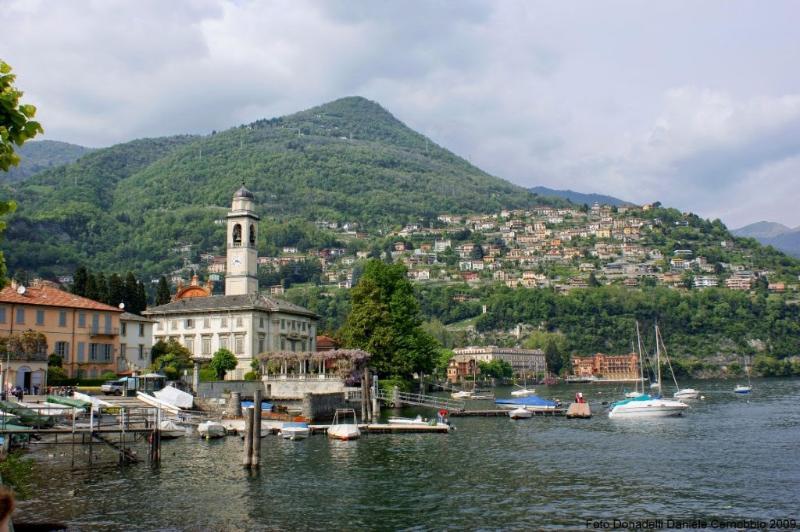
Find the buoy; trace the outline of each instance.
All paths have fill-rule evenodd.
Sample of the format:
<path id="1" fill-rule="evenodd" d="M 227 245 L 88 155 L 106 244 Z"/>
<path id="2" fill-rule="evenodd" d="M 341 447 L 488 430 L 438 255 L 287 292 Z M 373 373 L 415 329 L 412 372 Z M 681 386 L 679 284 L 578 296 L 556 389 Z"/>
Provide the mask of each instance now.
<path id="1" fill-rule="evenodd" d="M 701 396 L 700 399 L 703 400 L 705 399 L 705 396 Z"/>

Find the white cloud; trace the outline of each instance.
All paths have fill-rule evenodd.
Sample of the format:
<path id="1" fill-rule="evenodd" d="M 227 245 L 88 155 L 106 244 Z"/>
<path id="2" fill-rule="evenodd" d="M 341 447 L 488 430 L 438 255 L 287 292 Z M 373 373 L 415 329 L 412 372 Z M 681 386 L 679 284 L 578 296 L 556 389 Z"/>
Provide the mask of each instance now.
<path id="1" fill-rule="evenodd" d="M 540 1 L 388 2 L 211 0 L 175 2 L 104 0 L 71 2 L 8 0 L 0 11 L 0 51 L 16 71 L 27 98 L 38 106 L 48 137 L 101 147 L 136 137 L 217 130 L 253 120 L 297 111 L 341 96 L 360 94 L 378 101 L 411 126 L 494 174 L 521 184 L 604 192 L 641 202 L 654 199 L 737 225 L 761 218 L 779 219 L 790 226 L 800 223 L 793 209 L 768 207 L 782 204 L 782 198 L 752 203 L 752 209 L 720 208 L 720 197 L 729 205 L 742 205 L 757 196 L 767 198 L 794 180 L 793 162 L 800 151 L 800 71 L 790 68 L 797 55 L 800 12 L 792 2 L 709 1 L 636 4 L 624 1 L 566 4 Z"/>

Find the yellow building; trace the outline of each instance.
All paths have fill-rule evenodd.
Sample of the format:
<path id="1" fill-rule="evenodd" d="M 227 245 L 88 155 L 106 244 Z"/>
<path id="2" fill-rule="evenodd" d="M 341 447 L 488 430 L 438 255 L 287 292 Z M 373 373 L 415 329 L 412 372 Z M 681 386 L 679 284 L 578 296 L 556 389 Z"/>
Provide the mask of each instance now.
<path id="1" fill-rule="evenodd" d="M 21 386 L 31 391 L 46 384 L 47 356 L 54 353 L 62 357 L 64 369 L 70 377 L 83 378 L 96 378 L 106 371 L 118 371 L 116 361 L 118 356 L 121 309 L 66 292 L 47 282 L 39 281 L 27 287 L 13 283 L 0 290 L 0 337 L 18 336 L 27 331 L 42 333 L 46 339 L 46 345 L 38 347 L 36 354 L 13 352 L 0 353 L 3 372 L 8 371 L 5 382 L 10 386 Z"/>

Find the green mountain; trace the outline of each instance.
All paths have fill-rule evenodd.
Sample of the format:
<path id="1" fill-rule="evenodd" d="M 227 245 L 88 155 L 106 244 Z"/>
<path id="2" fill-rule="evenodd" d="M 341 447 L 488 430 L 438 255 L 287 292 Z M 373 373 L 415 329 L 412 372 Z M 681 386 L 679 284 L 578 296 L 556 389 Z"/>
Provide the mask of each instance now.
<path id="1" fill-rule="evenodd" d="M 630 202 L 611 196 L 593 193 L 584 193 L 573 191 L 568 189 L 564 190 L 553 189 L 541 186 L 530 188 L 530 191 L 541 196 L 557 197 L 562 198 L 579 205 L 586 204 L 590 206 L 595 202 L 604 205 L 621 206 L 632 205 Z"/>
<path id="2" fill-rule="evenodd" d="M 404 125 L 376 103 L 359 97 L 349 97 L 291 115 L 257 122 L 199 138 L 188 136 L 139 140 L 95 151 L 71 164 L 48 170 L 6 190 L 20 205 L 10 221 L 4 244 L 10 272 L 25 270 L 46 274 L 72 272 L 78 263 L 89 263 L 94 270 L 121 271 L 128 269 L 156 275 L 181 264 L 181 258 L 169 250 L 180 244 L 196 244 L 196 250 L 210 250 L 224 242 L 223 227 L 216 223 L 229 208 L 231 195 L 243 182 L 255 193 L 259 210 L 268 227 L 287 220 L 301 220 L 309 227 L 314 220 L 354 221 L 368 228 L 431 219 L 440 213 L 495 212 L 503 208 L 523 207 L 544 201 L 524 189 L 487 174 Z"/>
<path id="3" fill-rule="evenodd" d="M 758 240 L 762 244 L 766 246 L 772 246 L 781 251 L 795 257 L 800 258 L 800 227 L 790 228 L 782 224 L 774 222 L 760 221 L 732 231 L 733 235 L 752 238 Z"/>
<path id="4" fill-rule="evenodd" d="M 19 165 L 11 168 L 8 172 L 0 173 L 0 183 L 12 183 L 22 181 L 31 176 L 51 168 L 71 163 L 93 150 L 89 148 L 64 142 L 44 140 L 26 142 L 17 152 L 21 159 Z"/>

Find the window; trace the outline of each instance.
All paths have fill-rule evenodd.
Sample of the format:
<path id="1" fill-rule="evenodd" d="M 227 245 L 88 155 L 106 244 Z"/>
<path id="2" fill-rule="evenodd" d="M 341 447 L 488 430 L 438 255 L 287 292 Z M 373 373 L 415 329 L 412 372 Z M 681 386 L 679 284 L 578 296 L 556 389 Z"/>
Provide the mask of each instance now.
<path id="1" fill-rule="evenodd" d="M 80 312 L 79 315 L 79 322 L 78 326 L 81 328 L 85 328 L 86 326 L 86 313 L 84 312 Z"/>
<path id="2" fill-rule="evenodd" d="M 59 327 L 66 327 L 67 325 L 67 312 L 65 311 L 60 311 L 59 314 Z"/>
<path id="3" fill-rule="evenodd" d="M 4 307 L 0 307 L 0 323 L 5 323 L 6 321 L 6 308 Z"/>
<path id="4" fill-rule="evenodd" d="M 17 309 L 16 318 L 16 323 L 19 324 L 24 324 L 25 322 L 24 310 L 23 308 L 19 308 Z"/>
<path id="5" fill-rule="evenodd" d="M 44 325 L 45 314 L 44 310 L 37 310 L 36 313 L 36 325 Z"/>
<path id="6" fill-rule="evenodd" d="M 219 339 L 219 343 L 220 349 L 228 349 L 229 347 L 229 339 L 227 335 L 220 335 Z"/>
<path id="7" fill-rule="evenodd" d="M 264 352 L 265 344 L 265 337 L 262 335 L 260 335 L 258 341 L 258 350 L 259 354 Z"/>
<path id="8" fill-rule="evenodd" d="M 220 327 L 223 328 L 227 328 L 228 324 L 227 318 L 223 317 L 221 318 L 220 319 Z"/>
<path id="9" fill-rule="evenodd" d="M 144 360 L 145 347 L 143 344 L 139 344 L 138 349 L 138 354 L 139 360 Z"/>
<path id="10" fill-rule="evenodd" d="M 301 322 L 301 330 L 304 331 L 306 330 L 306 322 L 302 321 L 304 322 Z"/>
<path id="11" fill-rule="evenodd" d="M 110 344 L 104 344 L 90 343 L 89 358 L 90 361 L 102 362 L 106 362 L 111 361 L 112 357 L 113 350 L 113 346 Z"/>
<path id="12" fill-rule="evenodd" d="M 238 327 L 242 327 L 243 325 L 243 318 L 240 316 L 239 315 L 236 319 L 236 326 Z"/>
<path id="13" fill-rule="evenodd" d="M 285 319 L 281 319 L 281 329 L 285 329 L 286 326 Z"/>
<path id="14" fill-rule="evenodd" d="M 184 325 L 185 329 L 193 329 L 194 327 L 194 320 L 192 319 L 186 319 Z"/>
<path id="15" fill-rule="evenodd" d="M 259 321 L 259 325 L 262 329 L 264 326 L 264 318 L 262 317 L 260 317 Z"/>
<path id="16" fill-rule="evenodd" d="M 306 342 L 307 341 L 303 340 L 301 342 L 301 351 L 304 352 L 306 351 Z"/>
<path id="17" fill-rule="evenodd" d="M 121 322 L 121 334 L 122 336 L 126 336 L 127 334 L 127 323 L 125 322 Z"/>
<path id="18" fill-rule="evenodd" d="M 281 338 L 280 341 L 280 348 L 282 351 L 286 349 L 285 339 L 283 338 Z"/>
<path id="19" fill-rule="evenodd" d="M 63 361 L 67 361 L 68 355 L 68 343 L 64 341 L 59 341 L 55 343 L 55 354 L 61 357 Z"/>
<path id="20" fill-rule="evenodd" d="M 163 331 L 164 327 L 164 326 L 163 322 L 158 321 L 156 325 L 156 330 L 159 331 Z"/>
<path id="21" fill-rule="evenodd" d="M 127 345 L 123 343 L 121 344 L 120 345 L 120 357 L 122 358 L 126 358 L 127 349 Z"/>
<path id="22" fill-rule="evenodd" d="M 177 328 L 177 324 L 178 324 L 177 320 L 171 320 L 170 325 L 170 329 L 172 330 L 176 330 Z"/>
<path id="23" fill-rule="evenodd" d="M 143 337 L 145 334 L 145 325 L 144 323 L 140 323 L 139 326 L 139 337 Z"/>
<path id="24" fill-rule="evenodd" d="M 235 338 L 235 354 L 244 354 L 244 336 L 238 335 Z"/>
<path id="25" fill-rule="evenodd" d="M 207 336 L 203 336 L 201 340 L 201 351 L 203 355 L 210 355 L 211 353 L 211 337 Z"/>
<path id="26" fill-rule="evenodd" d="M 205 329 L 209 329 L 210 327 L 210 318 L 204 318 L 203 323 L 203 328 Z"/>
<path id="27" fill-rule="evenodd" d="M 192 337 L 187 337 L 184 339 L 184 343 L 186 348 L 190 353 L 194 354 L 194 338 Z"/>

